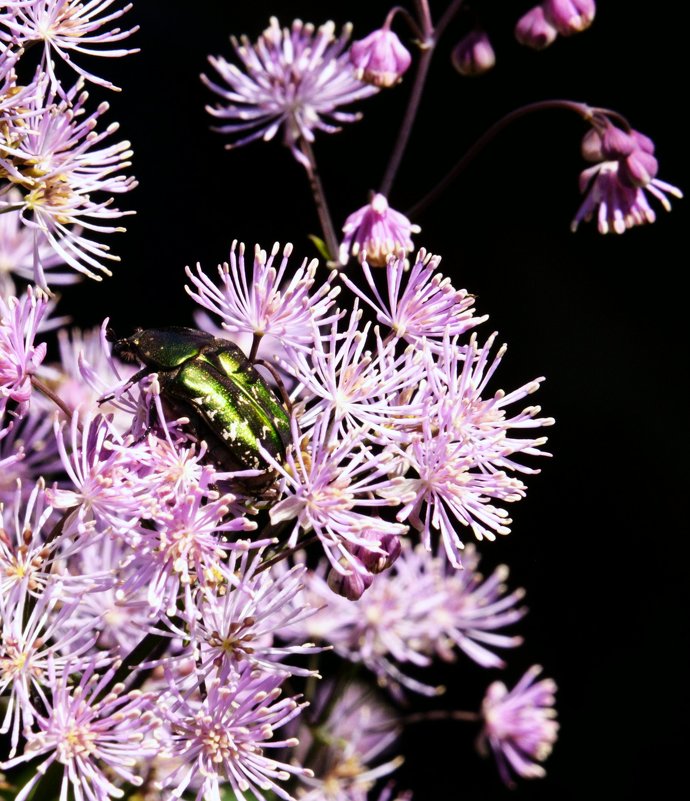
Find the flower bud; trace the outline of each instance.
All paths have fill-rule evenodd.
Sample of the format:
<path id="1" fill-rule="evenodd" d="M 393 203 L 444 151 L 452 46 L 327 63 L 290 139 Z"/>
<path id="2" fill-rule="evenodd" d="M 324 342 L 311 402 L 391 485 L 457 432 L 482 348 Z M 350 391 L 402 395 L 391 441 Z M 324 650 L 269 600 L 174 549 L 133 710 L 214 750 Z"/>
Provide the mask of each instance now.
<path id="1" fill-rule="evenodd" d="M 625 185 L 632 187 L 645 187 L 656 177 L 658 170 L 658 163 L 655 157 L 650 153 L 645 152 L 637 147 L 625 160 L 621 162 L 619 169 L 619 175 L 621 182 Z"/>
<path id="2" fill-rule="evenodd" d="M 461 75 L 468 76 L 480 75 L 490 70 L 496 64 L 495 52 L 485 31 L 477 29 L 464 36 L 452 51 L 451 59 L 454 67 Z"/>
<path id="3" fill-rule="evenodd" d="M 356 77 L 364 82 L 385 88 L 390 87 L 399 82 L 402 76 L 411 64 L 411 56 L 408 50 L 404 47 L 395 33 L 388 29 L 384 28 L 375 31 L 363 39 L 353 42 L 350 49 L 350 59 L 355 68 Z"/>
<path id="4" fill-rule="evenodd" d="M 640 132 L 633 129 L 631 133 L 634 138 L 639 149 L 650 154 L 654 154 L 655 150 L 655 146 L 653 140 Z"/>
<path id="5" fill-rule="evenodd" d="M 389 568 L 397 559 L 401 552 L 401 546 L 399 537 L 391 534 L 385 534 L 380 540 L 372 541 L 372 545 L 376 549 L 370 549 L 365 546 L 357 546 L 353 553 L 363 566 L 369 573 L 376 574 L 380 573 Z"/>
<path id="6" fill-rule="evenodd" d="M 594 18 L 596 9 L 594 0 L 544 0 L 543 4 L 544 14 L 546 18 L 562 36 L 566 36 L 583 31 L 590 26 Z"/>
<path id="7" fill-rule="evenodd" d="M 373 582 L 373 576 L 355 571 L 350 566 L 350 572 L 344 574 L 332 567 L 327 577 L 327 583 L 329 587 L 333 592 L 346 598 L 352 601 L 358 600 Z M 345 559 L 340 559 L 342 564 Z"/>
<path id="8" fill-rule="evenodd" d="M 543 6 L 535 6 L 524 14 L 518 21 L 515 28 L 515 34 L 517 41 L 521 44 L 537 50 L 543 49 L 553 43 L 557 36 L 557 29 L 545 18 Z"/>
<path id="9" fill-rule="evenodd" d="M 586 161 L 595 163 L 603 161 L 605 157 L 604 158 L 602 139 L 598 130 L 594 128 L 589 128 L 583 137 L 581 144 L 581 154 Z"/>
<path id="10" fill-rule="evenodd" d="M 637 143 L 633 135 L 624 131 L 616 126 L 609 124 L 604 130 L 601 137 L 602 145 L 602 153 L 605 160 L 617 160 L 628 157 L 637 147 Z"/>

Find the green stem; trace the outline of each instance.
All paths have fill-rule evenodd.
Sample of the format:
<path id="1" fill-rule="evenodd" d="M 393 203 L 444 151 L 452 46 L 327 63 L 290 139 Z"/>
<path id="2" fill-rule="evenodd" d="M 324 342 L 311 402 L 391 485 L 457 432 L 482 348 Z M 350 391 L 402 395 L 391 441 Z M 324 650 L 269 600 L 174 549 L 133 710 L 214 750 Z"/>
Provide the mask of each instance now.
<path id="1" fill-rule="evenodd" d="M 305 139 L 301 139 L 301 149 L 308 162 L 307 172 L 310 185 L 330 261 L 336 263 L 338 258 L 339 242 L 333 223 L 322 182 L 318 171 L 315 156 L 310 143 Z"/>

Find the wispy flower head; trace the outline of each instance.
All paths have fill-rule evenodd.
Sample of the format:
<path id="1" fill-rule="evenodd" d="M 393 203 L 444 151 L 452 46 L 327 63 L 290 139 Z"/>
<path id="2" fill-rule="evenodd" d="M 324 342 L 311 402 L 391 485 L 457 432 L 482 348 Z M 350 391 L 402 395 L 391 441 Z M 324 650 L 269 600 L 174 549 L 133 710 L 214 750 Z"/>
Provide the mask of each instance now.
<path id="1" fill-rule="evenodd" d="M 94 644 L 95 636 L 83 638 L 80 648 L 73 647 L 77 635 L 61 632 L 61 628 L 74 611 L 76 601 L 67 599 L 56 581 L 43 587 L 39 595 L 29 594 L 29 587 L 25 584 L 20 592 L 4 597 L 0 596 L 0 618 L 2 625 L 0 640 L 0 694 L 9 696 L 4 720 L 0 728 L 0 733 L 11 731 L 12 757 L 16 751 L 20 733 L 31 728 L 35 717 L 42 710 L 41 700 L 45 698 L 45 686 L 49 673 L 59 677 L 69 663 L 71 670 L 79 670 L 82 660 L 80 656 Z"/>
<path id="2" fill-rule="evenodd" d="M 326 682 L 318 688 L 312 718 L 319 720 L 319 726 L 301 726 L 298 732 L 299 744 L 294 757 L 313 771 L 313 776 L 305 777 L 296 795 L 299 801 L 363 801 L 379 779 L 389 774 L 400 766 L 403 758 L 396 756 L 382 762 L 378 760 L 389 752 L 401 732 L 393 709 L 383 702 L 375 691 L 363 684 L 350 682 L 343 690 L 335 682 Z"/>
<path id="3" fill-rule="evenodd" d="M 139 760 L 153 755 L 158 747 L 152 736 L 157 720 L 151 713 L 151 699 L 137 691 L 125 692 L 124 685 L 116 684 L 106 693 L 106 689 L 113 678 L 115 667 L 102 675 L 96 674 L 93 661 L 73 685 L 70 677 L 71 671 L 67 666 L 59 673 L 54 660 L 48 660 L 48 683 L 52 690 L 52 694 L 43 696 L 45 708 L 34 716 L 34 730 L 27 732 L 27 743 L 23 755 L 0 764 L 4 769 L 38 758 L 42 758 L 33 775 L 16 796 L 16 801 L 23 801 L 31 796 L 33 789 L 51 765 L 64 766 L 59 801 L 67 801 L 71 790 L 76 801 L 107 801 L 120 793 L 114 781 L 126 782 L 136 786 L 141 785 L 142 779 L 135 770 Z"/>
<path id="4" fill-rule="evenodd" d="M 296 19 L 290 28 L 282 28 L 274 16 L 269 26 L 254 44 L 246 36 L 231 39 L 241 67 L 227 61 L 222 57 L 209 57 L 210 64 L 214 67 L 223 83 L 216 83 L 203 74 L 202 79 L 223 101 L 215 107 L 207 107 L 208 112 L 223 123 L 215 130 L 231 135 L 234 140 L 228 147 L 240 146 L 256 139 L 270 140 L 281 130 L 285 146 L 289 147 L 297 160 L 308 166 L 308 162 L 300 147 L 300 141 L 312 142 L 317 129 L 331 134 L 339 129 L 340 124 L 357 120 L 359 114 L 341 111 L 341 107 L 374 94 L 377 89 L 358 80 L 346 51 L 351 26 L 345 26 L 340 36 L 336 38 L 334 23 L 329 21 L 317 29 L 311 24 Z"/>
<path id="5" fill-rule="evenodd" d="M 96 200 L 100 193 L 110 195 L 128 191 L 137 185 L 135 180 L 115 173 L 129 166 L 131 153 L 128 141 L 100 147 L 104 139 L 117 130 L 117 124 L 112 124 L 99 133 L 95 131 L 98 119 L 108 108 L 108 103 L 101 103 L 95 111 L 85 116 L 84 106 L 88 96 L 81 80 L 60 100 L 53 89 L 46 95 L 39 91 L 25 119 L 26 129 L 18 140 L 4 141 L 0 133 L 0 167 L 23 193 L 21 202 L 0 199 L 0 213 L 7 209 L 20 208 L 22 222 L 44 236 L 55 253 L 72 268 L 96 280 L 101 280 L 94 270 L 110 275 L 104 261 L 117 259 L 105 245 L 91 239 L 92 232 L 109 233 L 125 230 L 105 223 L 127 214 L 112 207 L 113 197 Z M 47 287 L 39 250 L 34 262 L 34 280 L 39 286 Z"/>
<path id="6" fill-rule="evenodd" d="M 510 787 L 514 784 L 511 771 L 525 778 L 543 777 L 546 771 L 540 763 L 549 755 L 556 740 L 559 726 L 555 719 L 554 696 L 556 685 L 550 678 L 535 681 L 543 669 L 537 665 L 531 667 L 510 692 L 503 682 L 494 682 L 489 686 L 482 705 L 483 728 L 478 743 L 480 750 L 486 752 L 488 743 L 494 753 L 501 777 Z"/>
<path id="7" fill-rule="evenodd" d="M 36 257 L 44 270 L 51 270 L 49 280 L 53 285 L 69 284 L 78 281 L 80 277 L 72 272 L 57 272 L 52 269 L 65 264 L 64 260 L 51 246 L 44 232 L 39 229 L 26 226 L 22 221 L 20 210 L 23 204 L 22 194 L 14 187 L 4 196 L 9 207 L 16 206 L 16 211 L 6 211 L 0 215 L 0 294 L 6 297 L 16 292 L 13 275 L 28 281 L 34 280 L 34 263 Z"/>
<path id="8" fill-rule="evenodd" d="M 295 625 L 314 611 L 294 601 L 301 588 L 306 567 L 299 565 L 279 574 L 258 570 L 263 552 L 233 551 L 223 572 L 231 578 L 221 595 L 209 587 L 204 588 L 199 603 L 199 613 L 196 619 L 191 621 L 191 639 L 198 651 L 196 682 L 202 677 L 217 676 L 224 684 L 246 669 L 260 670 L 266 673 L 274 672 L 283 675 L 314 675 L 314 671 L 283 662 L 296 654 L 317 653 L 323 650 L 310 643 L 288 646 L 275 643 L 275 634 L 287 626 Z"/>
<path id="9" fill-rule="evenodd" d="M 13 13 L 3 20 L 7 30 L 0 35 L 10 48 L 19 48 L 39 42 L 43 43 L 42 65 L 48 74 L 53 85 L 59 91 L 60 82 L 55 76 L 53 58 L 55 54 L 84 78 L 99 85 L 112 89 L 118 89 L 111 82 L 94 74 L 75 63 L 71 53 L 82 55 L 116 57 L 123 56 L 138 51 L 114 48 L 112 45 L 126 38 L 139 29 L 137 25 L 127 31 L 116 27 L 106 31 L 101 29 L 120 17 L 132 8 L 132 3 L 105 13 L 115 0 L 90 0 L 86 3 L 81 0 L 32 0 L 14 3 Z"/>
<path id="10" fill-rule="evenodd" d="M 512 459 L 511 454 L 545 455 L 538 449 L 545 441 L 544 437 L 512 440 L 506 437 L 511 428 L 537 427 L 554 423 L 551 418 L 536 418 L 540 407 L 528 406 L 511 418 L 505 416 L 504 406 L 523 399 L 538 388 L 541 379 L 529 383 L 508 394 L 499 389 L 492 398 L 482 399 L 486 386 L 505 352 L 504 347 L 490 360 L 495 335 L 480 349 L 473 334 L 468 347 L 460 347 L 456 341 L 446 340 L 440 358 L 427 351 L 429 380 L 424 389 L 423 401 L 425 408 L 420 429 L 401 453 L 411 471 L 402 479 L 396 493 L 405 499 L 397 514 L 397 520 L 408 522 L 418 530 L 425 545 L 431 549 L 434 529 L 438 531 L 451 564 L 459 566 L 463 542 L 457 530 L 457 523 L 468 526 L 478 540 L 494 540 L 497 534 L 509 534 L 511 521 L 506 509 L 493 502 L 511 503 L 523 498 L 527 487 L 521 480 L 511 475 L 515 471 L 525 473 L 535 472 Z"/>
<path id="11" fill-rule="evenodd" d="M 8 404 L 12 404 L 11 408 L 21 413 L 27 405 L 32 393 L 31 378 L 45 357 L 46 351 L 46 343 L 34 344 L 34 340 L 48 306 L 47 298 L 40 292 L 34 292 L 30 286 L 22 298 L 10 297 L 6 300 L 0 294 L 0 429 Z"/>
<path id="12" fill-rule="evenodd" d="M 350 256 L 364 260 L 373 266 L 385 266 L 389 255 L 395 256 L 410 252 L 414 246 L 410 235 L 421 232 L 420 226 L 411 223 L 407 217 L 390 207 L 384 194 L 375 193 L 368 204 L 349 215 L 343 226 L 344 237 L 340 247 L 339 257 L 341 264 L 346 264 Z"/>
<path id="13" fill-rule="evenodd" d="M 197 266 L 196 276 L 188 267 L 185 271 L 194 288 L 186 287 L 188 293 L 200 306 L 220 317 L 223 330 L 234 335 L 248 334 L 255 338 L 266 339 L 266 347 L 269 353 L 290 344 L 298 348 L 310 348 L 313 337 L 313 324 L 322 325 L 332 320 L 330 309 L 341 288 L 332 286 L 333 275 L 315 291 L 314 286 L 318 261 L 303 262 L 287 281 L 289 261 L 293 246 L 289 244 L 283 248 L 279 265 L 274 264 L 281 248 L 276 242 L 269 254 L 256 245 L 251 266 L 245 262 L 245 245 L 235 241 L 232 245 L 229 262 L 218 267 L 219 283 L 215 283 Z"/>
<path id="14" fill-rule="evenodd" d="M 456 337 L 487 320 L 489 316 L 473 317 L 474 297 L 463 289 L 455 289 L 449 278 L 436 271 L 441 259 L 420 249 L 410 270 L 406 266 L 406 260 L 401 257 L 391 257 L 387 260 L 385 288 L 385 298 L 366 260 L 361 265 L 370 292 L 362 290 L 360 283 L 343 273 L 340 278 L 356 295 L 373 308 L 378 322 L 390 328 L 396 336 L 410 343 L 418 345 L 425 340 L 432 349 L 437 349 L 432 340 L 443 340 L 445 336 Z"/>
<path id="15" fill-rule="evenodd" d="M 209 680 L 204 699 L 184 696 L 171 686 L 170 697 L 163 700 L 164 720 L 169 732 L 165 756 L 179 764 L 159 783 L 178 799 L 188 789 L 194 793 L 195 801 L 206 799 L 220 800 L 221 786 L 228 785 L 237 798 L 244 799 L 247 792 L 259 799 L 265 798 L 262 791 L 270 791 L 286 801 L 293 799 L 281 785 L 292 776 L 307 776 L 311 773 L 305 768 L 270 757 L 271 750 L 295 747 L 298 741 L 293 736 L 274 740 L 274 732 L 287 724 L 299 714 L 304 705 L 292 698 L 280 698 L 284 676 L 264 675 L 247 670 L 235 677 L 231 683 L 224 683 L 217 679 Z"/>
<path id="16" fill-rule="evenodd" d="M 287 453 L 284 466 L 273 461 L 274 468 L 285 478 L 284 498 L 270 509 L 271 521 L 275 524 L 287 521 L 294 521 L 289 540 L 291 546 L 295 544 L 300 531 L 311 532 L 318 536 L 333 567 L 344 574 L 349 570 L 340 564 L 341 557 L 354 570 L 361 569 L 361 565 L 347 546 L 368 546 L 373 536 L 398 535 L 405 533 L 407 527 L 371 516 L 371 508 L 392 506 L 396 502 L 376 496 L 376 490 L 382 485 L 390 489 L 398 481 L 385 475 L 386 465 L 383 459 L 378 465 L 375 454 L 361 443 L 357 435 L 351 435 L 336 445 L 330 444 L 326 417 L 312 430 L 310 454 L 294 449 Z"/>
<path id="17" fill-rule="evenodd" d="M 432 556 L 421 546 L 413 547 L 407 539 L 402 539 L 400 555 L 390 569 L 375 577 L 369 589 L 357 601 L 348 601 L 333 595 L 323 577 L 323 566 L 307 575 L 303 603 L 308 603 L 319 611 L 289 627 L 285 636 L 292 640 L 307 636 L 319 641 L 330 642 L 341 657 L 364 665 L 374 673 L 379 684 L 387 686 L 397 694 L 400 686 L 425 695 L 435 695 L 438 689 L 411 675 L 410 666 L 427 667 L 436 655 L 446 661 L 456 661 L 459 650 L 483 667 L 503 667 L 504 663 L 494 650 L 517 647 L 522 641 L 520 637 L 498 632 L 521 619 L 527 610 L 518 605 L 525 595 L 521 588 L 508 593 L 505 583 L 508 575 L 507 567 L 501 566 L 486 578 L 478 571 L 479 557 L 473 545 L 467 545 L 463 570 L 455 570 L 444 556 Z"/>

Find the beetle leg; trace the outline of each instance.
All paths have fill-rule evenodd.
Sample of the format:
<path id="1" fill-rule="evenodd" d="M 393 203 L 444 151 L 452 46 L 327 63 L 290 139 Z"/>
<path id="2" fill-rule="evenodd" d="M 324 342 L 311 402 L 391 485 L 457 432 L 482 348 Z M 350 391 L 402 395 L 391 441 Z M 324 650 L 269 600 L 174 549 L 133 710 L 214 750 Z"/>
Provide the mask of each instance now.
<path id="1" fill-rule="evenodd" d="M 279 372 L 270 362 L 262 359 L 258 359 L 253 363 L 260 365 L 269 371 L 274 379 L 279 390 L 284 404 L 289 414 L 292 415 L 293 409 L 293 405 Z"/>

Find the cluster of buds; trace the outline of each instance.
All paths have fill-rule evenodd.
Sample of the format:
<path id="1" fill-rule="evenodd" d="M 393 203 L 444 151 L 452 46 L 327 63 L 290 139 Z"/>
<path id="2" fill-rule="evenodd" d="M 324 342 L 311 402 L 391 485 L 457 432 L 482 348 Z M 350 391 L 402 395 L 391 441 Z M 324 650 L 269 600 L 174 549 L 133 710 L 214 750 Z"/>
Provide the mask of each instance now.
<path id="1" fill-rule="evenodd" d="M 515 35 L 518 41 L 522 44 L 535 49 L 542 49 L 553 43 L 558 35 L 569 36 L 583 31 L 589 27 L 594 19 L 596 11 L 595 0 L 544 0 L 541 4 L 535 6 L 529 10 L 518 20 L 515 30 Z"/>
<path id="2" fill-rule="evenodd" d="M 596 113 L 582 143 L 582 156 L 595 165 L 583 171 L 580 177 L 580 190 L 586 196 L 572 223 L 572 229 L 576 230 L 580 222 L 590 220 L 596 213 L 599 232 L 605 234 L 609 232 L 622 233 L 631 227 L 656 221 L 656 214 L 648 202 L 645 192 L 649 192 L 668 211 L 671 207 L 668 195 L 680 198 L 683 194 L 678 188 L 657 178 L 658 162 L 654 155 L 655 147 L 653 141 L 645 135 L 631 128 L 626 130 L 613 124 L 608 116 Z"/>

